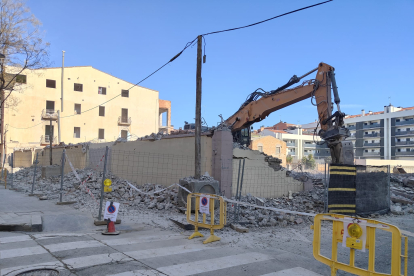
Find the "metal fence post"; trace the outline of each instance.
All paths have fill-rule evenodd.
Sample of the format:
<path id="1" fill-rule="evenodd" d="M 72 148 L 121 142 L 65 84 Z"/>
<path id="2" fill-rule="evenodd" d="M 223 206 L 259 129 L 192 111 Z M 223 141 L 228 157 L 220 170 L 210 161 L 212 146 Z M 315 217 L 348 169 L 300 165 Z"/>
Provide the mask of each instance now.
<path id="1" fill-rule="evenodd" d="M 238 200 L 236 197 L 236 200 L 241 201 L 241 196 L 243 180 L 244 175 L 245 161 L 246 159 L 244 158 L 243 160 L 242 171 L 240 184 L 240 188 L 238 196 Z M 236 218 L 237 223 L 239 219 L 239 211 L 240 207 L 238 203 L 237 207 Z"/>
<path id="2" fill-rule="evenodd" d="M 235 198 L 236 200 L 237 201 L 239 190 L 240 171 L 241 167 L 241 159 L 239 159 L 239 165 L 238 172 L 237 185 Z M 233 219 L 236 224 L 237 222 L 236 218 L 237 219 L 236 215 L 237 209 L 238 204 L 237 203 L 234 207 L 234 214 Z"/>
<path id="3" fill-rule="evenodd" d="M 35 165 L 33 179 L 31 193 L 32 196 L 33 194 L 35 181 L 36 177 L 37 165 L 39 163 L 38 158 L 38 153 L 36 153 L 36 159 L 34 163 Z"/>
<path id="4" fill-rule="evenodd" d="M 13 182 L 13 178 L 14 174 L 13 170 L 14 166 L 14 153 L 12 153 L 11 156 L 11 167 L 10 182 L 10 189 L 14 189 Z"/>
<path id="5" fill-rule="evenodd" d="M 104 192 L 104 184 L 106 171 L 108 155 L 108 151 L 109 147 L 107 145 L 106 148 L 105 155 L 104 166 L 102 179 L 101 190 L 100 203 L 98 219 L 100 221 L 102 217 L 102 207 Z"/>
<path id="6" fill-rule="evenodd" d="M 388 212 L 390 209 L 391 203 L 391 199 L 390 184 L 390 173 L 391 175 L 390 165 L 387 165 L 387 176 L 388 192 Z"/>
<path id="7" fill-rule="evenodd" d="M 64 171 L 65 161 L 66 157 L 65 159 L 66 154 L 65 149 L 63 149 L 61 161 L 61 179 L 60 196 L 60 202 L 62 202 L 63 192 L 64 175 Z"/>
<path id="8" fill-rule="evenodd" d="M 6 156 L 5 154 L 3 160 L 2 165 L 1 178 L 3 179 L 4 172 L 5 162 Z"/>

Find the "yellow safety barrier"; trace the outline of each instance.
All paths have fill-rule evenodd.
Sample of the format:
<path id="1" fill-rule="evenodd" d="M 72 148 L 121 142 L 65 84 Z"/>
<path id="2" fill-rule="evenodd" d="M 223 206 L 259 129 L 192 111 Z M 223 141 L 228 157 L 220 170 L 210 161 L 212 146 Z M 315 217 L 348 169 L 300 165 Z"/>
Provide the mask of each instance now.
<path id="1" fill-rule="evenodd" d="M 205 244 L 220 240 L 220 238 L 214 235 L 214 229 L 222 229 L 226 223 L 226 203 L 223 198 L 217 195 L 212 194 L 190 193 L 187 197 L 187 222 L 195 226 L 195 232 L 188 239 L 192 239 L 195 237 L 204 237 L 198 230 L 199 227 L 207 228 L 210 229 L 210 236 L 202 243 Z M 210 223 L 206 222 L 206 215 L 207 214 L 203 213 L 203 222 L 199 222 L 200 200 L 206 199 L 204 198 L 208 198 L 209 202 Z M 214 219 L 215 201 L 219 201 L 219 212 L 220 216 L 219 220 L 219 224 L 214 224 Z M 195 219 L 193 220 L 191 219 L 192 201 L 195 201 Z"/>
<path id="2" fill-rule="evenodd" d="M 408 237 L 402 235 L 398 227 L 378 221 L 372 220 L 356 219 L 348 216 L 337 214 L 317 214 L 314 219 L 314 224 L 310 228 L 314 230 L 313 249 L 313 255 L 315 259 L 331 267 L 331 276 L 335 276 L 338 269 L 357 275 L 382 276 L 390 275 L 393 276 L 401 276 L 401 257 L 404 257 L 404 275 L 407 276 L 408 254 Z M 375 272 L 375 239 L 376 229 L 384 230 L 392 234 L 391 274 L 387 274 Z M 332 242 L 332 252 L 331 259 L 320 254 L 321 238 L 321 220 L 333 221 Z M 364 242 L 369 255 L 368 262 L 368 269 L 363 269 L 355 266 L 355 249 L 362 250 Z M 346 239 L 345 244 L 350 250 L 350 261 L 348 265 L 337 260 L 338 243 L 343 243 L 343 235 L 346 234 Z M 405 238 L 405 249 L 404 255 L 401 255 L 401 238 Z M 344 231 L 344 221 L 348 223 L 346 233 Z"/>

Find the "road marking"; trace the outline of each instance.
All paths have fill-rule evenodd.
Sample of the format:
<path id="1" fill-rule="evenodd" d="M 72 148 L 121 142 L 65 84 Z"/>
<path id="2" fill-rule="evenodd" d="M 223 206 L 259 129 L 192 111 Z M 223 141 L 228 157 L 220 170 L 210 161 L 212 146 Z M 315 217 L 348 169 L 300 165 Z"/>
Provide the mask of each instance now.
<path id="1" fill-rule="evenodd" d="M 137 270 L 133 271 L 129 271 L 117 274 L 112 274 L 109 276 L 160 276 L 160 272 L 155 270 Z"/>
<path id="2" fill-rule="evenodd" d="M 144 236 L 132 238 L 122 238 L 110 240 L 102 240 L 100 241 L 110 246 L 124 245 L 128 245 L 133 244 L 150 242 L 157 241 L 162 241 L 176 239 L 185 239 L 187 238 L 181 235 L 175 235 L 171 236 Z"/>
<path id="3" fill-rule="evenodd" d="M 62 268 L 63 266 L 63 264 L 61 262 L 57 261 L 55 262 L 50 262 L 35 264 L 31 265 L 27 265 L 12 267 L 7 268 L 3 269 L 0 270 L 0 274 L 1 276 L 6 275 L 16 275 L 20 272 L 26 271 L 27 269 L 46 268 L 56 268 L 54 269 Z"/>
<path id="4" fill-rule="evenodd" d="M 165 247 L 153 249 L 142 250 L 136 251 L 125 252 L 123 253 L 135 259 L 144 259 L 165 256 L 193 252 L 211 249 L 216 249 L 219 247 L 206 247 L 205 245 L 201 244 L 191 244 L 187 245 L 183 245 L 170 247 Z"/>
<path id="5" fill-rule="evenodd" d="M 87 241 L 82 241 L 72 242 L 53 244 L 45 245 L 43 246 L 52 252 L 56 252 L 58 251 L 69 250 L 78 249 L 104 246 L 106 245 L 99 242 L 100 241 L 92 240 L 85 240 Z"/>
<path id="6" fill-rule="evenodd" d="M 33 247 L 21 248 L 5 250 L 0 251 L 0 259 L 4 259 L 18 257 L 32 255 L 36 255 L 41 254 L 48 253 L 45 249 L 40 246 L 37 246 Z"/>
<path id="7" fill-rule="evenodd" d="M 32 240 L 30 236 L 26 235 L 22 235 L 20 236 L 16 236 L 6 237 L 0 238 L 0 244 L 7 243 L 17 242 L 26 241 Z"/>
<path id="8" fill-rule="evenodd" d="M 68 233 L 54 233 L 52 234 L 36 234 L 32 235 L 36 240 L 40 240 L 47 239 L 63 237 L 73 237 L 86 236 L 87 234 Z"/>
<path id="9" fill-rule="evenodd" d="M 261 253 L 251 252 L 253 253 L 248 253 L 217 258 L 198 261 L 176 265 L 169 266 L 163 267 L 156 269 L 170 276 L 180 276 L 197 275 L 201 273 L 213 271 L 226 268 L 258 262 L 270 260 L 272 259 L 272 257 Z"/>
<path id="10" fill-rule="evenodd" d="M 62 260 L 62 263 L 63 262 L 68 265 L 71 269 L 75 269 L 97 265 L 104 264 L 109 264 L 113 262 L 122 262 L 131 261 L 132 259 L 121 253 L 113 253 L 111 254 L 103 254 L 87 256 Z"/>
<path id="11" fill-rule="evenodd" d="M 260 276 L 322 276 L 322 275 L 309 270 L 305 269 L 301 267 L 296 267 L 294 268 L 288 269 L 271 273 L 263 275 Z"/>

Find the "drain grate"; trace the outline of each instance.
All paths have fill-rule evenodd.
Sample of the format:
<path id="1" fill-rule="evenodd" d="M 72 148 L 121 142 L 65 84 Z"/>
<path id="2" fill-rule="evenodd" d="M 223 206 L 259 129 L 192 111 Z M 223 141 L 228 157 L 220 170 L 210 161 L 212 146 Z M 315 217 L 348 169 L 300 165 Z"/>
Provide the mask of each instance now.
<path id="1" fill-rule="evenodd" d="M 59 276 L 60 272 L 54 269 L 41 268 L 39 269 L 34 269 L 19 273 L 15 276 Z"/>

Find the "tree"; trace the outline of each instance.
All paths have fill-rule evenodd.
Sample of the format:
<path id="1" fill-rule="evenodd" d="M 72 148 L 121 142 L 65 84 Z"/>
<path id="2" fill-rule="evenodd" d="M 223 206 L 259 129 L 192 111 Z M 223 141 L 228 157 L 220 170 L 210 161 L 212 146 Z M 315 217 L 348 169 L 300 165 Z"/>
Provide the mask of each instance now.
<path id="1" fill-rule="evenodd" d="M 286 158 L 286 162 L 287 164 L 291 164 L 293 160 L 293 157 L 291 155 L 287 155 Z"/>
<path id="2" fill-rule="evenodd" d="M 1 98 L 0 102 L 1 110 L 1 124 L 0 128 L 1 139 L 1 143 L 3 147 L 2 154 L 4 154 L 6 148 L 4 141 L 4 111 L 5 105 L 15 108 L 19 101 L 18 99 L 11 97 L 12 92 L 19 88 L 21 84 L 26 83 L 26 76 L 21 73 L 25 70 L 36 69 L 48 66 L 48 53 L 49 43 L 43 42 L 43 36 L 40 30 L 41 23 L 30 11 L 25 5 L 22 0 L 0 0 L 0 53 L 5 57 L 3 62 L 0 65 L 0 88 Z M 4 104 L 10 98 L 11 101 Z"/>
<path id="3" fill-rule="evenodd" d="M 305 167 L 306 168 L 314 169 L 316 166 L 316 162 L 312 154 L 309 154 L 308 157 L 303 157 L 302 159 L 302 163 Z"/>

